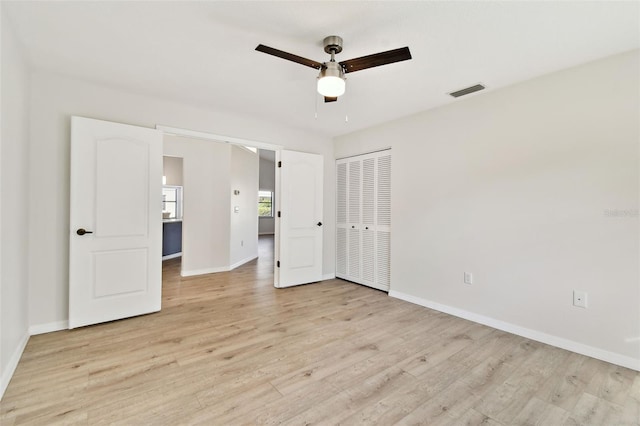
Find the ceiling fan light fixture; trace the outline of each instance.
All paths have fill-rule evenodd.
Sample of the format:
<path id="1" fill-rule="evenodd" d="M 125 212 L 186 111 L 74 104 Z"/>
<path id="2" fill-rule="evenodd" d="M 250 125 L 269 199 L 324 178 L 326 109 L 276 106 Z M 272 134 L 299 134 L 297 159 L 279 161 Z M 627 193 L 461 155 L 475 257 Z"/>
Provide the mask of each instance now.
<path id="1" fill-rule="evenodd" d="M 345 92 L 345 87 L 346 85 L 344 79 L 338 77 L 326 76 L 328 77 L 323 77 L 318 80 L 318 92 L 322 95 L 328 97 L 337 97 L 343 95 Z"/>
<path id="2" fill-rule="evenodd" d="M 326 97 L 337 97 L 343 95 L 345 91 L 346 84 L 343 71 L 339 64 L 335 62 L 327 62 L 320 72 L 317 84 L 317 89 L 320 94 Z"/>

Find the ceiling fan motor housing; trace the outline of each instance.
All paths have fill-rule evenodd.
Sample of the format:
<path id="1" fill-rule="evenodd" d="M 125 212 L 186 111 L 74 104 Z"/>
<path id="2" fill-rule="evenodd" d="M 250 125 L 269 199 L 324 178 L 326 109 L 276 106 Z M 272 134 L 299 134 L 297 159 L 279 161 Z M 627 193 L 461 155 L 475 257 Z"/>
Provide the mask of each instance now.
<path id="1" fill-rule="evenodd" d="M 333 53 L 337 54 L 341 52 L 343 48 L 343 39 L 339 36 L 332 35 L 334 36 L 329 36 L 324 38 L 323 42 L 324 46 L 324 51 L 329 54 L 333 52 Z"/>
<path id="2" fill-rule="evenodd" d="M 335 77 L 339 78 L 344 79 L 344 72 L 342 67 L 339 63 L 335 62 L 325 62 L 323 68 L 320 72 L 319 78 L 328 77 Z"/>

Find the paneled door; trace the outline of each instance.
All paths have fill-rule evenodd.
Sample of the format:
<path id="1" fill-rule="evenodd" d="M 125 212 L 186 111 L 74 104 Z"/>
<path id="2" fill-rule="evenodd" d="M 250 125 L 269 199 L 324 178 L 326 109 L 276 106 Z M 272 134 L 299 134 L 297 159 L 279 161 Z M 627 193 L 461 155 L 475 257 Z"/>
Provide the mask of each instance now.
<path id="1" fill-rule="evenodd" d="M 284 287 L 322 281 L 323 242 L 323 159 L 321 155 L 284 150 L 277 153 L 278 166 L 276 175 L 278 191 L 279 217 L 276 217 L 276 250 L 275 287 Z"/>
<path id="2" fill-rule="evenodd" d="M 71 127 L 70 245 L 69 298 L 69 329 L 159 311 L 161 307 L 162 277 L 161 273 L 162 241 L 161 198 L 162 190 L 162 132 L 157 130 L 72 116 Z"/>

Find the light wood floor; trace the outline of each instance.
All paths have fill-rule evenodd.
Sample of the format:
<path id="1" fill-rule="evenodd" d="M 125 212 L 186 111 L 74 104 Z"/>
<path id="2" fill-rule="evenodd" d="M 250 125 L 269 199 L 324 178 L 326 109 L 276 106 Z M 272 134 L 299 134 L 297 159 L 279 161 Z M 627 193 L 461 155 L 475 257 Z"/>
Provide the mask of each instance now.
<path id="1" fill-rule="evenodd" d="M 267 255 L 232 272 L 189 278 L 179 277 L 179 260 L 165 262 L 163 310 L 159 313 L 80 329 L 32 336 L 0 406 L 1 425 L 108 424 L 143 425 L 329 424 L 528 425 L 638 425 L 640 421 L 640 373 L 585 357 L 388 297 L 385 293 L 339 280 L 281 290 L 272 288 L 272 259 Z M 268 255 L 271 241 L 262 239 L 260 248 Z"/>

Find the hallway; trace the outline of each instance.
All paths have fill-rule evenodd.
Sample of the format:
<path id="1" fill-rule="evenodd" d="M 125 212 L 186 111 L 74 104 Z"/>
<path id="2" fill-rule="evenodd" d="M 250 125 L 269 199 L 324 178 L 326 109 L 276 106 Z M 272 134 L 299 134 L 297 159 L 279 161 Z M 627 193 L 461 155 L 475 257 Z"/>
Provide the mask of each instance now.
<path id="1" fill-rule="evenodd" d="M 184 277 L 180 277 L 181 257 L 176 258 L 163 261 L 162 265 L 163 271 L 163 301 L 164 303 L 167 292 L 179 291 L 181 284 L 197 280 L 203 277 L 214 277 L 218 276 L 223 277 L 219 274 L 229 274 L 231 278 L 238 273 L 245 277 L 247 273 L 251 272 L 256 281 L 262 285 L 269 282 L 272 287 L 273 285 L 274 245 L 274 235 L 261 235 L 258 239 L 258 258 L 245 264 L 240 267 L 228 272 L 213 274 L 207 274 L 202 276 Z"/>

